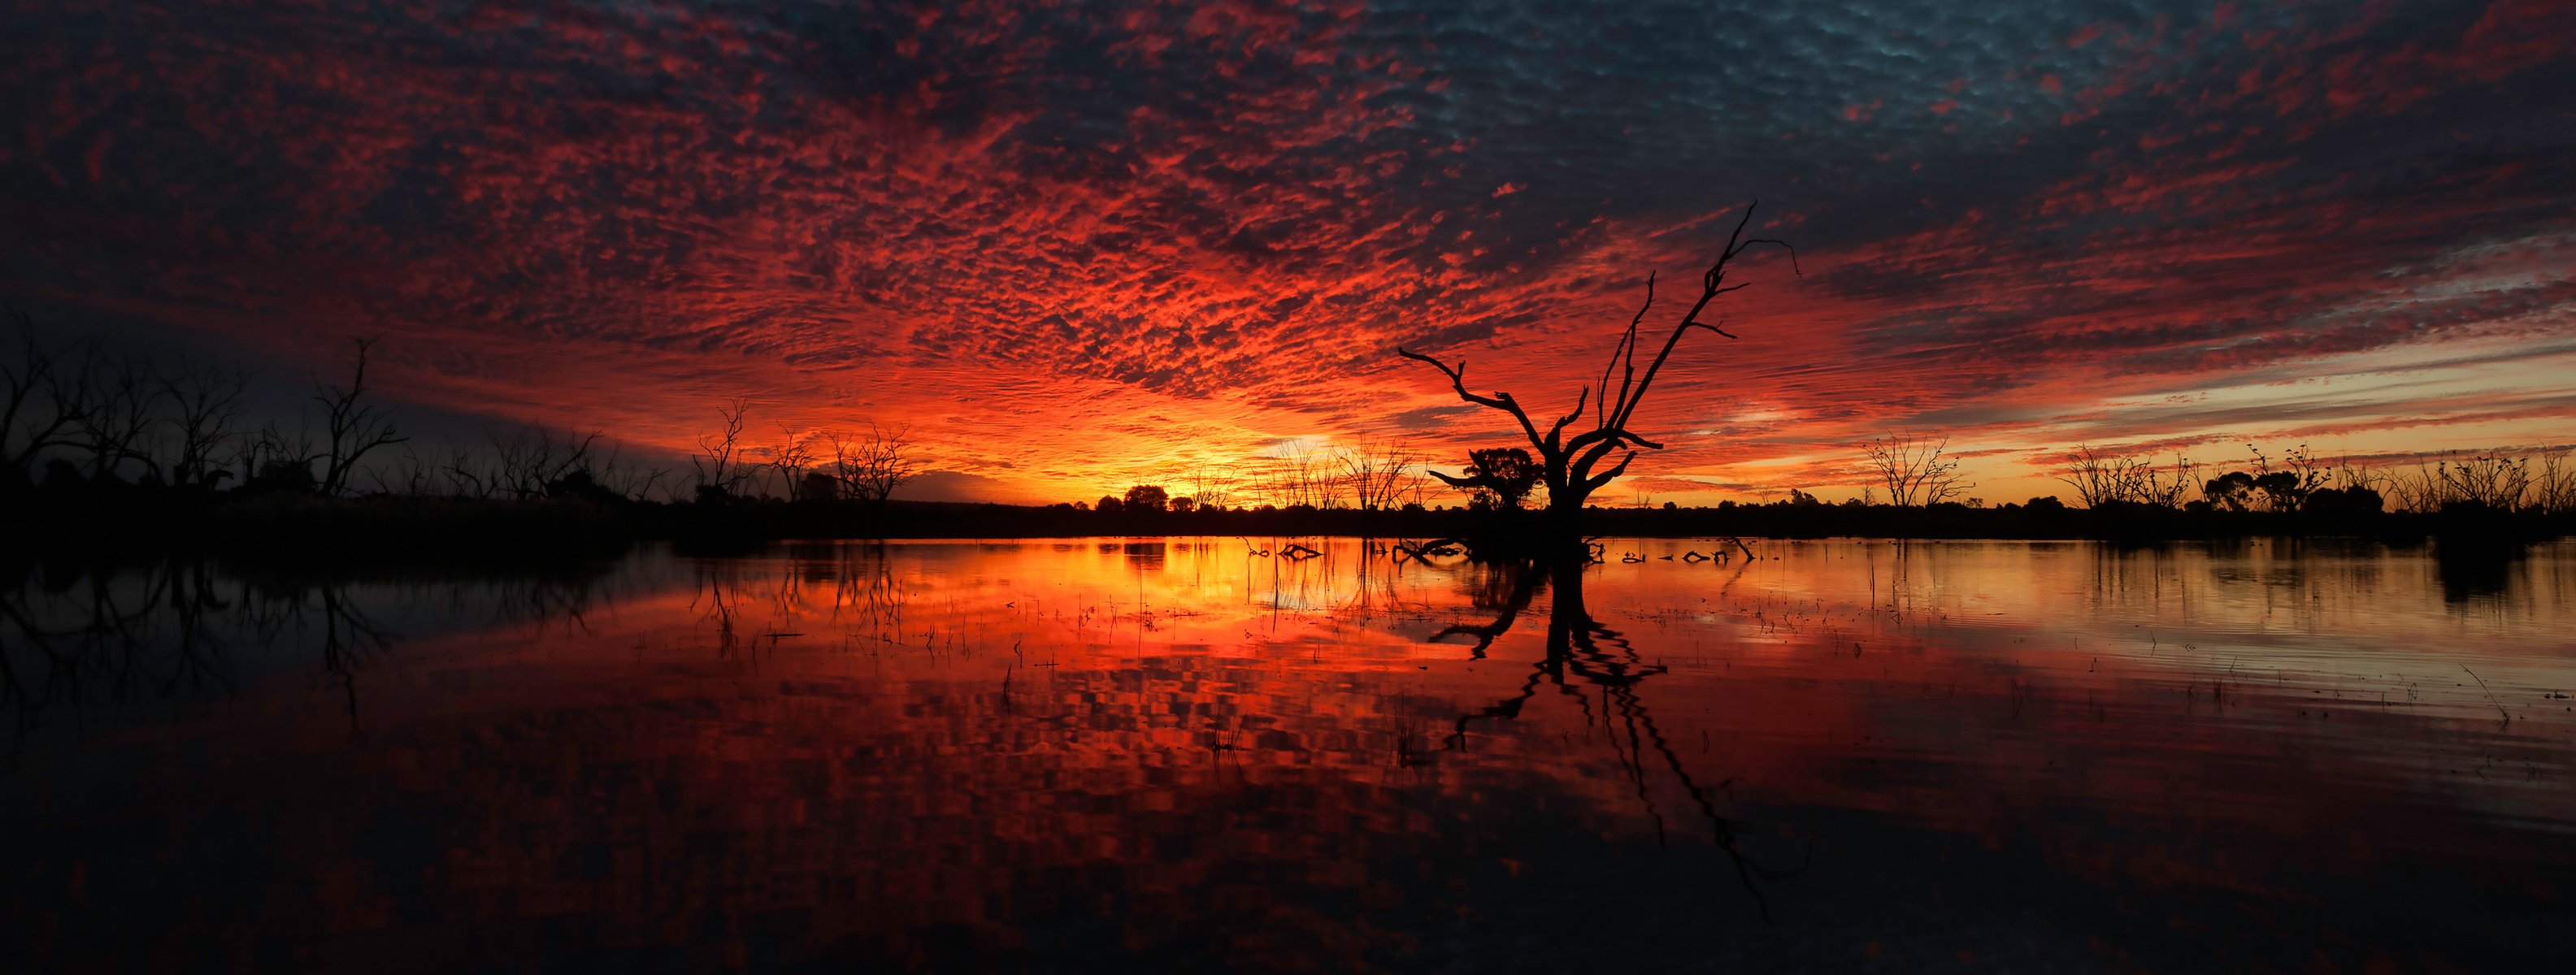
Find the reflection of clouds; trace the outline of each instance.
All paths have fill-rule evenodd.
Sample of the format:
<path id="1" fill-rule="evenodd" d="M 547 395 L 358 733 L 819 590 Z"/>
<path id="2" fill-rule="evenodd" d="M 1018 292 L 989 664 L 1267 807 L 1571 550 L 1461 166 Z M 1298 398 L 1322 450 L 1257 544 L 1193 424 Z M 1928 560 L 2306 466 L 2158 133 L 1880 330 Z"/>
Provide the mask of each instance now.
<path id="1" fill-rule="evenodd" d="M 1962 924 L 2011 908 L 2000 942 L 2027 946 L 2029 903 L 2122 900 L 2110 919 L 2079 912 L 2043 926 L 2087 935 L 2058 958 L 2197 937 L 2129 906 L 2226 897 L 2264 908 L 2246 940 L 2262 945 L 2389 896 L 2366 879 L 2402 873 L 2431 900 L 2476 877 L 2535 901 L 2566 868 L 2563 775 L 2570 721 L 2523 703 L 2565 681 L 2576 624 L 2576 550 L 2554 545 L 2514 568 L 2491 604 L 2448 606 L 2420 554 L 2290 543 L 2124 549 L 2096 544 L 1763 543 L 1759 562 L 1605 564 L 1582 572 L 1590 624 L 1550 655 L 1562 592 L 1547 591 L 1481 661 L 1425 638 L 1453 618 L 1489 619 L 1524 593 L 1497 567 L 1393 568 L 1341 540 L 1293 567 L 1251 558 L 1239 540 L 1165 540 L 1160 567 L 1135 565 L 1136 538 L 1026 543 L 796 543 L 744 560 L 649 554 L 585 580 L 349 583 L 343 598 L 409 630 L 353 673 L 365 735 L 352 737 L 338 699 L 313 693 L 318 647 L 284 638 L 200 705 L 63 716 L 2 788 L 57 781 L 11 811 L 18 838 L 0 860 L 22 877 L 80 876 L 83 896 L 44 908 L 57 938 L 29 939 L 40 965 L 98 945 L 184 943 L 187 950 L 444 964 L 452 952 L 605 959 L 647 949 L 721 967 L 735 950 L 904 966 L 973 944 L 979 959 L 1048 957 L 1066 927 L 1099 933 L 1083 950 L 1302 968 L 1448 959 L 1435 939 L 1491 945 L 1498 968 L 1528 961 L 1524 918 L 1628 918 L 1659 959 L 1704 958 L 1711 942 L 1788 945 L 1766 970 L 1885 935 L 1886 920 L 1964 901 Z M 99 612 L 188 613 L 160 574 L 37 594 L 73 630 Z M 1738 824 L 1760 863 L 1808 869 L 1767 890 L 1771 919 L 1734 891 L 1694 808 Z M 1404 602 L 1363 623 L 1340 611 L 1281 613 L 1262 601 L 1275 568 L 1287 587 L 1346 604 L 1381 588 Z M 2466 661 L 2525 715 L 2500 729 L 2477 694 L 2416 677 Z M 1651 558 L 1707 540 L 1629 540 Z M 2429 936 L 2513 953 L 2527 941 Z M 1597 961 L 1604 947 L 1587 934 L 1565 950 Z"/>
<path id="2" fill-rule="evenodd" d="M 1778 275 L 1731 305 L 1745 341 L 1687 347 L 1643 426 L 1708 432 L 1655 459 L 1672 470 L 1835 450 L 1890 426 L 1940 424 L 1990 447 L 2034 445 L 2031 418 L 2334 357 L 2484 338 L 2538 343 L 2567 327 L 2566 143 L 2546 96 L 2572 83 L 2565 11 L 2518 0 L 2345 10 L 2255 10 L 2201 3 L 2028 4 L 1991 16 L 1918 8 L 1647 4 L 1583 11 L 1524 6 L 1180 4 L 910 13 L 803 2 L 474 14 L 384 0 L 298 14 L 212 14 L 188 5 L 36 9 L 25 33 L 55 40 L 0 72 L 14 91 L 0 185 L 33 211 L 6 229 L 14 292 L 236 335 L 298 372 L 343 329 L 387 333 L 388 381 L 414 397 L 685 448 L 711 402 L 751 392 L 768 422 L 846 427 L 856 415 L 907 419 L 936 441 L 950 495 L 1075 497 L 1144 469 L 1243 459 L 1274 438 L 1412 431 L 1454 453 L 1497 432 L 1386 356 L 1401 341 L 1472 360 L 1476 382 L 1569 396 L 1652 267 L 1679 272 L 1706 254 L 1723 208 L 1766 194 L 1813 260 L 1804 282 Z M 2420 401 L 2356 404 L 2334 421 L 2356 431 Z M 2119 438 L 2175 436 L 2180 418 L 2114 420 Z M 2532 409 L 2523 428 L 2565 428 L 2557 414 Z"/>

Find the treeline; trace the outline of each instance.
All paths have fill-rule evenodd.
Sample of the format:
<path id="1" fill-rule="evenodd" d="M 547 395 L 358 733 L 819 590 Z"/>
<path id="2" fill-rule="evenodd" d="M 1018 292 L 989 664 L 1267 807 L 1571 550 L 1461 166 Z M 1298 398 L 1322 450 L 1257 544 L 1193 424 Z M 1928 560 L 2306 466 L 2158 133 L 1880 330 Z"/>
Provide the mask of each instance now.
<path id="1" fill-rule="evenodd" d="M 1431 469 L 1428 455 L 1394 440 L 1324 449 L 1293 440 L 1235 465 L 1202 465 L 1095 500 L 1038 507 L 896 501 L 893 496 L 926 468 L 907 428 L 869 423 L 861 430 L 755 429 L 748 400 L 724 404 L 683 468 L 631 463 L 603 434 L 495 425 L 478 444 L 421 451 L 368 387 L 369 344 L 358 342 L 339 381 L 315 381 L 301 413 L 252 425 L 244 399 L 252 376 L 221 364 L 156 362 L 94 342 L 57 349 L 42 342 L 22 323 L 0 366 L 0 531 L 17 544 L 199 546 L 231 551 L 608 552 L 641 537 L 704 541 L 799 537 L 1047 536 L 1121 534 L 1457 536 L 1531 531 L 1543 468 L 1521 447 L 1470 450 L 1454 476 Z M 1580 527 L 1589 534 L 1948 537 L 2220 537 L 2251 534 L 2448 535 L 2525 538 L 2566 532 L 2576 512 L 2576 465 L 2567 454 L 2445 456 L 2407 466 L 2326 461 L 2299 446 L 2276 459 L 2248 445 L 2249 460 L 2224 468 L 2079 445 L 2061 473 L 2076 504 L 2052 496 L 1990 506 L 1973 496 L 1946 441 L 1892 435 L 1859 447 L 1874 488 L 1855 501 L 1828 504 L 1801 490 L 1770 503 L 1586 508 Z"/>
<path id="2" fill-rule="evenodd" d="M 46 551 L 199 548 L 231 554 L 270 552 L 285 556 L 398 554 L 411 559 L 495 555 L 512 558 L 618 551 L 633 539 L 727 532 L 776 520 L 738 517 L 733 509 L 779 504 L 809 518 L 827 505 L 863 511 L 862 523 L 883 522 L 889 496 L 919 471 L 906 430 L 872 425 L 857 433 L 782 429 L 776 441 L 754 444 L 747 401 L 729 403 L 684 470 L 632 463 L 600 432 L 578 434 L 534 426 L 494 425 L 475 443 L 424 451 L 369 386 L 370 342 L 356 341 L 344 376 L 314 383 L 300 410 L 251 423 L 251 372 L 219 363 L 159 360 L 95 340 L 49 345 L 20 313 L 15 334 L 0 349 L 0 544 Z"/>

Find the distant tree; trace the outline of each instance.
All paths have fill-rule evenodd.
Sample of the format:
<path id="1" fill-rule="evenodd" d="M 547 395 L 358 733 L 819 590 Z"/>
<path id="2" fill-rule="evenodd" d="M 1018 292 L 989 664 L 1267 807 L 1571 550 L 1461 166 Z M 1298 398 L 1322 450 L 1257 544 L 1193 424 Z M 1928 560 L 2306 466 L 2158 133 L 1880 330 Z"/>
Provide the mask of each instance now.
<path id="1" fill-rule="evenodd" d="M 150 449 L 150 435 L 158 423 L 158 407 L 164 391 L 147 361 L 93 346 L 86 367 L 92 396 L 78 423 L 82 446 L 89 452 L 93 484 L 113 483 L 122 479 L 122 470 L 129 461 L 141 465 L 143 481 L 163 482 L 160 466 Z"/>
<path id="2" fill-rule="evenodd" d="M 90 409 L 90 388 L 85 371 L 68 367 L 63 351 L 38 339 L 31 316 L 22 310 L 11 308 L 15 333 L 9 355 L 0 355 L 0 465 L 0 475 L 16 486 L 33 486 L 37 459 L 50 449 L 75 446 L 79 442 L 72 436 Z"/>
<path id="3" fill-rule="evenodd" d="M 1120 498 L 1108 495 L 1104 495 L 1093 504 L 1093 511 L 1103 514 L 1118 514 L 1124 510 L 1124 505 Z"/>
<path id="4" fill-rule="evenodd" d="M 356 351 L 350 382 L 344 386 L 324 386 L 317 383 L 313 399 L 325 407 L 325 434 L 324 471 L 317 488 L 324 497 L 343 494 L 358 463 L 367 454 L 379 448 L 409 440 L 392 426 L 389 407 L 365 401 L 367 358 L 374 339 L 353 339 Z"/>
<path id="5" fill-rule="evenodd" d="M 1517 511 L 1545 473 L 1545 469 L 1524 449 L 1514 446 L 1472 450 L 1460 477 L 1434 472 L 1432 476 L 1457 489 L 1470 492 L 1470 507 L 1482 510 Z"/>
<path id="6" fill-rule="evenodd" d="M 2309 494 L 2301 510 L 2315 516 L 2329 518 L 2364 518 L 2381 514 L 2385 508 L 2385 500 L 2379 492 L 2369 487 L 2357 486 L 2321 488 Z"/>
<path id="7" fill-rule="evenodd" d="M 269 423 L 253 436 L 246 438 L 231 464 L 241 470 L 242 490 L 254 492 L 291 490 L 310 494 L 318 486 L 310 468 L 317 454 L 310 433 L 300 427 L 291 433 L 275 423 Z"/>
<path id="8" fill-rule="evenodd" d="M 1375 510 L 1395 507 L 1414 481 L 1409 475 L 1422 461 L 1422 456 L 1400 443 L 1386 441 L 1345 448 L 1337 452 L 1335 459 L 1348 492 L 1361 510 Z"/>
<path id="9" fill-rule="evenodd" d="M 594 450 L 605 434 L 597 430 L 581 436 L 568 432 L 561 434 L 544 426 L 533 425 L 516 428 L 486 428 L 487 452 L 480 464 L 461 456 L 452 466 L 459 479 L 475 483 L 483 497 L 502 496 L 522 500 L 556 496 L 556 485 L 580 473 L 588 484 L 597 484 L 592 461 Z"/>
<path id="10" fill-rule="evenodd" d="M 769 464 L 779 475 L 790 502 L 809 500 L 828 500 L 835 496 L 834 481 L 827 475 L 821 483 L 826 489 L 821 495 L 808 495 L 809 469 L 816 461 L 810 434 L 783 423 L 780 427 L 781 442 L 769 450 Z"/>
<path id="11" fill-rule="evenodd" d="M 170 467 L 169 480 L 173 486 L 211 488 L 230 475 L 216 460 L 219 452 L 241 433 L 235 429 L 241 413 L 241 400 L 250 377 L 242 371 L 212 366 L 194 366 L 162 374 L 159 378 L 165 399 L 172 404 L 177 450 Z"/>
<path id="12" fill-rule="evenodd" d="M 804 473 L 796 493 L 797 500 L 806 501 L 827 501 L 837 499 L 841 490 L 841 482 L 832 474 L 819 470 Z"/>
<path id="13" fill-rule="evenodd" d="M 1189 514 L 1197 508 L 1196 499 L 1192 496 L 1186 495 L 1172 498 L 1170 502 L 1170 511 L 1179 514 Z"/>
<path id="14" fill-rule="evenodd" d="M 881 508 L 895 491 L 918 476 L 920 463 L 913 455 L 913 443 L 908 425 L 883 426 L 871 421 L 866 434 L 854 436 L 836 433 L 830 435 L 834 456 L 835 472 L 851 497 Z"/>
<path id="15" fill-rule="evenodd" d="M 1180 479 L 1190 488 L 1190 495 L 1198 506 L 1209 509 L 1222 509 L 1232 503 L 1234 490 L 1240 479 L 1231 471 L 1202 464 L 1189 469 Z"/>
<path id="16" fill-rule="evenodd" d="M 1724 248 L 1702 277 L 1703 291 L 1695 304 L 1679 318 L 1657 354 L 1640 371 L 1637 362 L 1642 321 L 1654 303 L 1654 276 L 1649 275 L 1646 300 L 1616 343 L 1595 384 L 1581 392 L 1572 410 L 1558 419 L 1543 433 L 1518 400 L 1506 391 L 1487 396 L 1470 393 L 1464 383 L 1464 361 L 1454 366 L 1432 357 L 1398 347 L 1399 356 L 1433 365 L 1447 378 L 1460 400 L 1508 413 L 1537 454 L 1549 492 L 1549 511 L 1561 529 L 1570 529 L 1590 494 L 1624 474 L 1639 449 L 1659 449 L 1663 446 L 1631 430 L 1635 414 L 1681 337 L 1691 329 L 1704 329 L 1724 337 L 1735 337 L 1717 324 L 1699 320 L 1717 297 L 1749 285 L 1724 283 L 1730 262 L 1755 245 L 1767 244 L 1790 249 L 1782 240 L 1743 237 L 1756 208 L 1748 205 Z M 1586 416 L 1586 406 L 1591 406 L 1592 428 L 1566 437 L 1567 427 Z M 1613 453 L 1621 455 L 1606 471 L 1596 467 Z M 1795 251 L 1789 253 L 1795 271 Z"/>
<path id="17" fill-rule="evenodd" d="M 1124 509 L 1130 512 L 1161 512 L 1167 509 L 1169 498 L 1168 493 L 1161 485 L 1134 485 L 1126 491 L 1123 500 Z"/>
<path id="18" fill-rule="evenodd" d="M 2253 510 L 2256 504 L 2257 480 L 2256 475 L 2243 471 L 2231 471 L 2205 482 L 2202 489 L 2204 499 L 2216 510 L 2239 513 Z"/>
<path id="19" fill-rule="evenodd" d="M 1334 459 L 1304 439 L 1292 439 L 1279 444 L 1258 473 L 1258 492 L 1273 505 L 1282 508 L 1306 507 L 1324 509 L 1340 507 L 1344 502 L 1347 483 Z"/>
<path id="20" fill-rule="evenodd" d="M 2058 479 L 2074 488 L 2087 508 L 2127 505 L 2169 508 L 2180 508 L 2189 490 L 2198 485 L 2194 477 L 2197 465 L 2178 454 L 2171 468 L 2159 468 L 2151 459 L 2117 453 L 2109 449 L 2079 444 L 2069 456 L 2069 467 Z"/>
<path id="21" fill-rule="evenodd" d="M 719 431 L 701 435 L 698 439 L 699 454 L 691 458 L 696 478 L 695 493 L 699 501 L 717 501 L 732 497 L 747 476 L 740 458 L 740 441 L 749 404 L 746 398 L 736 398 L 718 410 L 723 423 Z"/>
<path id="22" fill-rule="evenodd" d="M 2061 511 L 2066 509 L 2063 503 L 2056 495 L 2034 497 L 2028 500 L 2024 506 L 2027 510 L 2036 511 Z"/>
<path id="23" fill-rule="evenodd" d="M 543 496 L 552 499 L 564 499 L 585 501 L 600 505 L 613 505 L 626 501 L 627 495 L 600 483 L 590 469 L 575 469 L 546 483 Z"/>
<path id="24" fill-rule="evenodd" d="M 1890 496 L 1890 503 L 1900 507 L 1928 506 L 1955 499 L 1966 489 L 1975 485 L 1965 481 L 1959 472 L 1960 461 L 1946 455 L 1948 438 L 1933 440 L 1912 435 L 1892 433 L 1862 445 L 1871 466 Z"/>

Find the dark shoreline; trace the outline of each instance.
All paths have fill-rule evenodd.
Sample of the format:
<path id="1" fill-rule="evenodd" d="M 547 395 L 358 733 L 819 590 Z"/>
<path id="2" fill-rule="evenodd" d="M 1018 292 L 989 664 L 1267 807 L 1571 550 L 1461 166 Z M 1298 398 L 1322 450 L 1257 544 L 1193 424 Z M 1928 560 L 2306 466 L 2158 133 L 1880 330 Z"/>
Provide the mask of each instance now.
<path id="1" fill-rule="evenodd" d="M 82 504 L 15 506 L 0 522 L 0 548 L 41 558 L 108 558 L 182 554 L 249 561 L 314 559 L 335 562 L 570 564 L 615 557 L 637 542 L 668 541 L 685 551 L 714 554 L 752 550 L 771 541 L 837 539 L 1007 539 L 1112 536 L 1295 538 L 1310 537 L 1521 539 L 1540 533 L 1537 514 L 1454 510 L 1290 509 L 1104 513 L 1070 508 L 899 501 L 881 508 L 847 503 L 730 502 L 717 504 L 603 503 L 585 499 L 494 501 L 428 497 L 380 497 L 331 500 L 278 495 L 124 507 Z M 2507 547 L 2576 534 L 2576 518 L 2475 509 L 2331 516 L 2296 513 L 2189 511 L 2148 507 L 2078 508 L 1937 506 L 1929 508 L 1785 503 L 1697 508 L 1587 510 L 1579 531 L 1595 537 L 2097 541 L 2140 543 L 2270 537 L 2353 538 L 2411 547 L 2437 538 L 2450 548 Z"/>

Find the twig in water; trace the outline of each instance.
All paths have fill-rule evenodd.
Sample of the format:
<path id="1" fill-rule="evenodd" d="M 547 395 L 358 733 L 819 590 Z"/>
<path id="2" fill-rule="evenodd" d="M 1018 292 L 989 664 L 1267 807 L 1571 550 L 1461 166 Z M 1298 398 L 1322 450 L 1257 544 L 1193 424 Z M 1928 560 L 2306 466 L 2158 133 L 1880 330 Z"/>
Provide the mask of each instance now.
<path id="1" fill-rule="evenodd" d="M 2495 706 L 2503 720 L 2508 724 L 2513 720 L 2511 715 L 2502 706 L 2485 684 L 2481 678 L 2465 665 L 2461 665 L 2463 670 L 2479 683 L 2481 689 L 2489 698 L 2491 705 Z"/>

